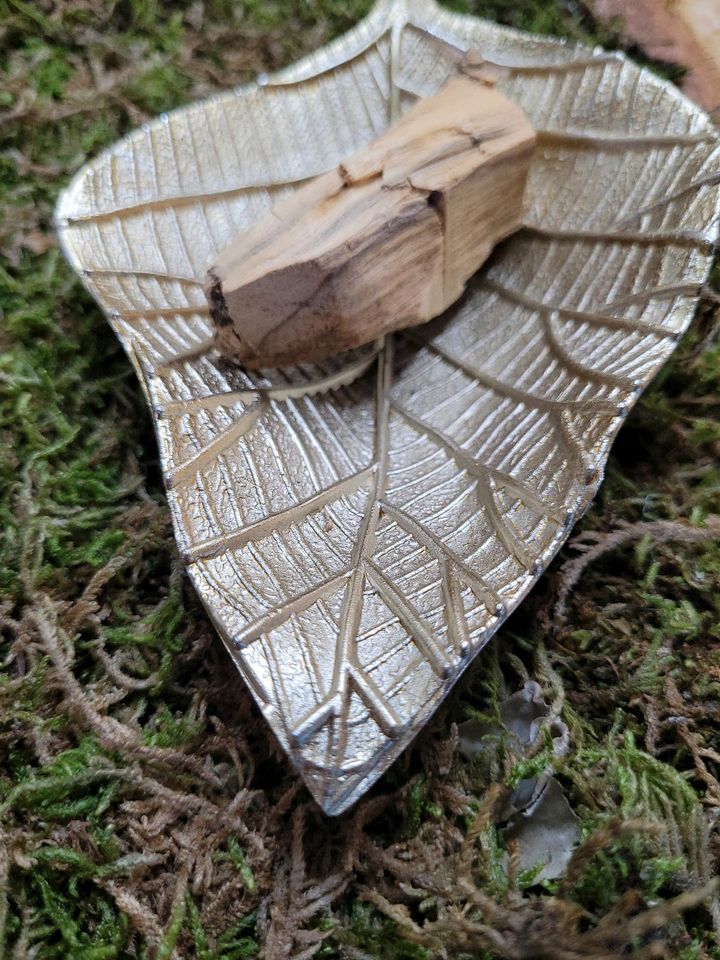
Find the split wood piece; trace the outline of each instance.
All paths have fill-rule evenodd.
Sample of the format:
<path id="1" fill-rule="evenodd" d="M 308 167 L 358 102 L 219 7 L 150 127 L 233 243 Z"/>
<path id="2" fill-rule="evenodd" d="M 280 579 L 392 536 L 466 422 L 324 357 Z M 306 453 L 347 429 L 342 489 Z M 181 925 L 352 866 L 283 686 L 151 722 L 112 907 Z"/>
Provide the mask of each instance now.
<path id="1" fill-rule="evenodd" d="M 461 295 L 465 285 L 499 241 L 521 227 L 524 189 L 536 135 L 520 108 L 497 91 L 487 68 L 478 60 L 464 61 L 459 74 L 449 79 L 437 95 L 420 101 L 393 126 L 333 170 L 306 183 L 223 249 L 208 272 L 207 292 L 220 353 L 250 368 L 287 366 L 324 357 L 362 345 L 392 331 L 425 322 L 441 313 Z"/>

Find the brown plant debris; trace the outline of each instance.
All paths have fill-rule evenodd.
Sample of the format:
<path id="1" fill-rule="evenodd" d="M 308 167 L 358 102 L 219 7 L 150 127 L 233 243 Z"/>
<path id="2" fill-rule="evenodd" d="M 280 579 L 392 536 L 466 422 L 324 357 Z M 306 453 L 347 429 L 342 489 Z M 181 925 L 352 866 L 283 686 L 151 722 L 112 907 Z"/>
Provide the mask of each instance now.
<path id="1" fill-rule="evenodd" d="M 642 47 L 648 56 L 664 62 L 677 64 L 688 69 L 682 85 L 687 95 L 711 112 L 720 109 L 720 7 L 715 0 L 590 0 L 589 4 L 595 16 L 604 21 L 617 20 L 624 34 Z"/>
<path id="2" fill-rule="evenodd" d="M 635 543 L 644 537 L 650 537 L 659 542 L 698 543 L 717 540 L 720 536 L 720 516 L 709 516 L 702 527 L 694 527 L 678 521 L 663 521 L 632 523 L 622 522 L 613 530 L 607 532 L 585 531 L 573 537 L 569 543 L 569 548 L 577 551 L 579 555 L 565 562 L 560 571 L 560 584 L 555 605 L 555 622 L 561 622 L 565 615 L 568 598 L 589 565 L 610 551 L 630 543 Z"/>

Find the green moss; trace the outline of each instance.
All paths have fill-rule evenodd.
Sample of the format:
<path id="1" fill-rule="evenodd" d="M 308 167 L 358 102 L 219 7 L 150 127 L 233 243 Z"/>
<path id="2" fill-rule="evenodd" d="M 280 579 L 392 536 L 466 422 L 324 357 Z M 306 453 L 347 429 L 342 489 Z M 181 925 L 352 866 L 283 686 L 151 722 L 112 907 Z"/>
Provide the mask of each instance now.
<path id="1" fill-rule="evenodd" d="M 187 922 L 194 951 L 193 956 L 199 960 L 243 960 L 257 956 L 259 948 L 257 941 L 247 934 L 255 928 L 256 917 L 254 913 L 242 917 L 221 935 L 214 947 L 210 946 L 205 932 L 202 927 L 199 913 L 191 897 L 186 900 Z"/>
<path id="2" fill-rule="evenodd" d="M 357 902 L 353 906 L 347 923 L 338 937 L 341 943 L 362 951 L 369 957 L 387 958 L 387 960 L 431 960 L 431 953 L 423 947 L 410 943 L 396 932 L 394 924 L 381 916 L 368 904 Z M 326 955 L 332 957 L 338 955 L 331 950 Z"/>

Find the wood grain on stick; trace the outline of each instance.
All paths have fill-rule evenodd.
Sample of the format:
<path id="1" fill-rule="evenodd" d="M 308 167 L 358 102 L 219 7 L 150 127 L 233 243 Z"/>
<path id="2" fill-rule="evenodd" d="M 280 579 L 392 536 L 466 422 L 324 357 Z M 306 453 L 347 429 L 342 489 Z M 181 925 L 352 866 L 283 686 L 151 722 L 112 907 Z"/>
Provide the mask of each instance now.
<path id="1" fill-rule="evenodd" d="M 331 171 L 306 183 L 223 249 L 208 272 L 207 290 L 219 351 L 250 368 L 280 366 L 315 360 L 367 343 L 391 331 L 425 322 L 441 313 L 461 295 L 467 282 L 499 242 L 522 224 L 523 194 L 536 134 L 519 107 L 496 90 L 487 69 L 478 61 L 465 61 L 459 74 L 449 79 L 437 95 L 420 101 L 394 125 Z"/>

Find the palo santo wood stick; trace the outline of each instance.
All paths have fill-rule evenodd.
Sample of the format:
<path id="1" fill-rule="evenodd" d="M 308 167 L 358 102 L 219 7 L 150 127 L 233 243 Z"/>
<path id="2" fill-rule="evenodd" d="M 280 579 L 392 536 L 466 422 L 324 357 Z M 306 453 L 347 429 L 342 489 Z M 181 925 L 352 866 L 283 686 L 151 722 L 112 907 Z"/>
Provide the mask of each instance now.
<path id="1" fill-rule="evenodd" d="M 207 292 L 219 351 L 249 368 L 283 366 L 314 360 L 367 343 L 391 331 L 425 322 L 441 313 L 461 295 L 466 283 L 498 242 L 521 226 L 523 194 L 536 135 L 520 108 L 497 91 L 481 62 L 464 62 L 461 73 L 449 79 L 437 95 L 419 101 L 401 120 L 332 171 L 306 183 L 223 249 L 208 272 Z"/>

